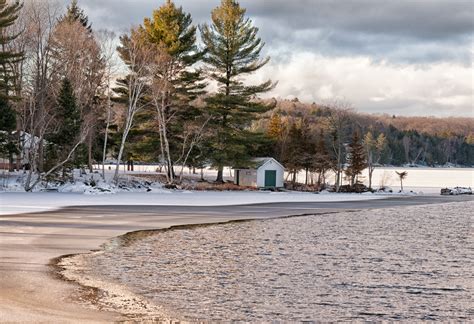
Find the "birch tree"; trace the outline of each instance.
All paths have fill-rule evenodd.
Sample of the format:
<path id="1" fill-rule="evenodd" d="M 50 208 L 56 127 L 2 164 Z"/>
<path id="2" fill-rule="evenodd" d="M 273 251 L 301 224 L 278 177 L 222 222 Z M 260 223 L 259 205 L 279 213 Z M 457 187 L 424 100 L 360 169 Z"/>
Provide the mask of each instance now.
<path id="1" fill-rule="evenodd" d="M 118 64 L 115 58 L 116 49 L 115 40 L 116 36 L 114 32 L 106 30 L 102 30 L 98 32 L 97 37 L 99 41 L 104 67 L 104 74 L 105 96 L 106 96 L 105 103 L 105 120 L 104 141 L 102 151 L 102 176 L 105 181 L 105 162 L 107 157 L 108 147 L 109 130 L 112 118 L 112 109 L 113 105 L 112 103 L 113 81 L 118 71 Z"/>
<path id="2" fill-rule="evenodd" d="M 371 131 L 369 131 L 365 136 L 363 142 L 365 148 L 367 160 L 367 164 L 369 184 L 368 187 L 372 188 L 373 173 L 376 167 L 380 162 L 382 155 L 385 150 L 387 146 L 387 142 L 384 134 L 382 133 L 375 139 Z"/>
<path id="3" fill-rule="evenodd" d="M 136 29 L 132 29 L 130 35 L 124 35 L 120 37 L 121 44 L 118 48 L 119 55 L 128 68 L 128 74 L 126 78 L 118 81 L 119 87 L 114 90 L 125 99 L 126 106 L 125 117 L 122 133 L 114 177 L 114 182 L 118 185 L 119 177 L 119 170 L 127 138 L 132 127 L 136 113 L 145 107 L 147 104 L 144 97 L 150 85 L 150 79 L 149 68 L 153 63 L 153 59 L 154 52 L 152 47 L 141 36 Z"/>
<path id="4" fill-rule="evenodd" d="M 173 183 L 176 179 L 174 165 L 178 163 L 185 164 L 196 141 L 200 137 L 202 126 L 208 125 L 206 121 L 202 119 L 202 111 L 191 102 L 201 95 L 206 84 L 200 70 L 194 65 L 201 60 L 203 54 L 196 45 L 196 28 L 192 23 L 191 15 L 184 12 L 182 8 L 176 6 L 172 1 L 168 1 L 158 9 L 153 12 L 152 18 L 146 18 L 140 30 L 147 41 L 155 47 L 154 67 L 150 74 L 153 80 L 151 91 L 152 102 L 155 109 L 159 130 L 161 155 L 167 165 L 167 181 Z M 194 127 L 196 123 L 199 123 L 198 127 Z"/>

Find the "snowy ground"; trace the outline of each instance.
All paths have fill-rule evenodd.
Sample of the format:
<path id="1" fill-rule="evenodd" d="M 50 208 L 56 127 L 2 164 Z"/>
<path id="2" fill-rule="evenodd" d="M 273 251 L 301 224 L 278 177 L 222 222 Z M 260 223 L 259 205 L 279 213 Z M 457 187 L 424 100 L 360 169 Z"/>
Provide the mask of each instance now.
<path id="1" fill-rule="evenodd" d="M 291 192 L 207 192 L 173 191 L 160 190 L 156 192 L 140 193 L 120 193 L 105 195 L 87 195 L 75 193 L 39 192 L 35 193 L 5 192 L 0 192 L 0 215 L 47 211 L 67 206 L 106 205 L 156 205 L 207 206 L 239 205 L 261 203 L 290 202 L 321 202 L 367 200 L 384 198 L 384 195 L 362 194 L 322 194 Z"/>
<path id="2" fill-rule="evenodd" d="M 0 215 L 47 211 L 67 206 L 102 205 L 165 205 L 198 206 L 238 205 L 260 203 L 289 202 L 320 202 L 366 200 L 382 198 L 386 195 L 372 194 L 334 194 L 324 193 L 320 194 L 293 192 L 274 193 L 270 192 L 209 192 L 169 190 L 163 189 L 160 183 L 152 183 L 146 186 L 136 186 L 134 172 L 122 172 L 122 178 L 126 188 L 117 188 L 101 180 L 99 173 L 89 174 L 81 177 L 75 174 L 76 184 L 66 184 L 56 188 L 60 192 L 43 192 L 25 193 L 21 181 L 21 173 L 15 174 L 4 173 L 0 182 Z M 413 169 L 408 171 L 412 181 L 406 181 L 405 194 L 439 194 L 442 184 L 452 182 L 459 185 L 470 185 L 474 179 L 472 169 L 441 171 L 437 169 L 421 170 Z M 392 170 L 378 170 L 377 178 L 384 179 L 385 185 L 391 186 L 395 196 L 399 189 L 393 178 L 386 175 L 395 172 Z M 206 170 L 205 177 L 209 180 L 215 179 L 215 170 Z M 97 182 L 96 187 L 84 184 L 90 181 L 91 177 Z M 109 182 L 113 174 L 112 170 L 106 170 L 106 177 Z M 153 170 L 141 170 L 135 173 L 154 174 Z M 187 173 L 187 176 L 197 180 L 200 176 Z M 231 170 L 226 170 L 225 174 L 230 180 Z M 38 186 L 37 191 L 44 190 L 44 186 Z"/>

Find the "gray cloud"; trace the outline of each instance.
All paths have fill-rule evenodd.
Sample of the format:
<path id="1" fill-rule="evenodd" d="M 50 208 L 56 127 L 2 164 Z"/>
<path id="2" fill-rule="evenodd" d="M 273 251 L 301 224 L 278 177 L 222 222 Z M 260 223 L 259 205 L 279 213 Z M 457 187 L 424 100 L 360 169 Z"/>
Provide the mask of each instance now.
<path id="1" fill-rule="evenodd" d="M 395 61 L 420 63 L 438 61 L 454 61 L 470 64 L 471 57 L 470 48 L 474 31 L 474 2 L 469 0 L 435 0 L 427 1 L 405 0 L 300 0 L 296 1 L 278 0 L 241 0 L 242 5 L 260 28 L 262 37 L 269 47 L 288 46 L 292 48 L 319 52 L 328 55 L 369 55 L 377 59 L 387 59 Z M 141 23 L 144 17 L 151 16 L 153 10 L 165 1 L 143 0 L 83 0 L 79 3 L 87 12 L 96 28 L 107 28 L 122 32 L 126 30 L 133 24 Z M 176 3 L 192 14 L 196 24 L 208 22 L 212 8 L 216 7 L 220 1 L 175 0 Z"/>
<path id="2" fill-rule="evenodd" d="M 471 34 L 473 30 L 473 17 L 474 3 L 469 0 L 442 1 L 438 0 L 424 1 L 408 0 L 347 0 L 343 1 L 323 0 L 305 0 L 295 1 L 274 0 L 270 1 L 242 1 L 249 9 L 249 14 L 264 17 L 271 17 L 285 22 L 294 29 L 303 29 L 326 28 L 372 34 L 394 35 L 422 39 L 434 39 L 439 40 L 454 37 L 465 34 Z"/>
<path id="3" fill-rule="evenodd" d="M 281 96 L 300 95 L 304 98 L 319 100 L 317 93 L 326 93 L 328 83 L 333 82 L 332 91 L 335 96 L 340 95 L 353 100 L 361 110 L 373 112 L 378 109 L 390 113 L 420 113 L 442 115 L 450 114 L 472 116 L 472 76 L 459 81 L 463 86 L 463 90 L 456 90 L 445 98 L 439 98 L 439 103 L 433 102 L 429 96 L 436 94 L 434 90 L 424 99 L 422 95 L 412 100 L 402 100 L 404 94 L 382 101 L 373 101 L 369 98 L 359 96 L 357 85 L 337 81 L 345 76 L 337 73 L 350 73 L 352 69 L 344 68 L 327 73 L 296 75 L 291 70 L 305 71 L 298 61 L 300 54 L 308 53 L 314 56 L 311 60 L 324 56 L 323 64 L 332 64 L 340 58 L 367 58 L 371 61 L 360 71 L 373 80 L 366 85 L 374 92 L 380 92 L 376 78 L 386 78 L 379 70 L 384 69 L 388 77 L 395 78 L 398 70 L 410 70 L 405 77 L 419 79 L 419 91 L 423 91 L 422 73 L 418 68 L 436 71 L 429 76 L 437 80 L 436 87 L 450 87 L 443 82 L 443 75 L 453 69 L 462 76 L 473 75 L 465 72 L 472 70 L 474 23 L 474 1 L 468 0 L 255 0 L 241 0 L 241 5 L 247 9 L 247 14 L 260 29 L 260 35 L 266 43 L 265 52 L 272 57 L 271 65 L 260 76 L 279 78 L 280 86 L 274 91 Z M 165 1 L 158 0 L 79 0 L 79 5 L 85 9 L 95 29 L 111 29 L 117 32 L 125 32 L 133 25 L 139 24 Z M 209 23 L 211 10 L 219 4 L 221 0 L 175 0 L 175 4 L 183 6 L 185 11 L 191 13 L 196 24 Z M 398 80 L 394 88 L 398 87 L 401 93 L 411 91 L 403 80 Z M 322 78 L 314 88 L 312 78 Z M 390 64 L 390 69 L 385 69 L 385 64 Z M 457 106 L 451 102 L 463 102 Z M 284 78 L 295 78 L 290 80 L 281 80 Z M 465 98 L 459 101 L 453 98 Z"/>

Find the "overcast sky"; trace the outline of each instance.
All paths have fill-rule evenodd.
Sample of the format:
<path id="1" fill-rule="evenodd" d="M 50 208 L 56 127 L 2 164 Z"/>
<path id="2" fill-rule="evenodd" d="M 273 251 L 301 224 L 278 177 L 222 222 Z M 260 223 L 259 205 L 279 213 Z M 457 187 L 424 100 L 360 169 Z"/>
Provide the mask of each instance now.
<path id="1" fill-rule="evenodd" d="M 241 0 L 241 5 L 247 9 L 247 14 L 260 29 L 260 36 L 266 43 L 265 54 L 271 56 L 271 63 L 251 77 L 255 81 L 270 78 L 279 82 L 275 90 L 266 96 L 289 98 L 298 97 L 301 101 L 322 102 L 337 98 L 351 102 L 358 111 L 373 113 L 386 113 L 399 115 L 474 116 L 473 100 L 474 16 L 474 0 L 413 0 L 409 1 L 395 0 Z M 95 30 L 105 28 L 124 33 L 131 25 L 138 25 L 165 1 L 161 0 L 79 0 L 79 5 L 84 8 Z M 211 10 L 219 4 L 220 0 L 176 0 L 175 4 L 183 6 L 185 11 L 191 13 L 196 24 L 208 22 Z"/>

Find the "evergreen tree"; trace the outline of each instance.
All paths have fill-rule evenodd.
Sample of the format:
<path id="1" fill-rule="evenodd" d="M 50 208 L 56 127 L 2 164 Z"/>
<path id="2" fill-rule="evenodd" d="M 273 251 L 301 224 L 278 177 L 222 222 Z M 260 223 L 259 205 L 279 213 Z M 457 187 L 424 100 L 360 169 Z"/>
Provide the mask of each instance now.
<path id="1" fill-rule="evenodd" d="M 16 115 L 14 111 L 8 102 L 5 98 L 0 97 L 0 155 L 8 156 L 9 160 L 9 170 L 13 172 L 13 155 L 19 152 L 16 145 L 15 138 L 12 134 L 16 127 Z"/>
<path id="2" fill-rule="evenodd" d="M 350 141 L 349 147 L 347 161 L 348 166 L 345 172 L 346 176 L 350 178 L 350 183 L 352 187 L 355 183 L 356 177 L 361 174 L 366 167 L 367 166 L 364 146 L 361 142 L 360 136 L 358 131 L 355 131 L 352 136 L 351 143 Z"/>
<path id="3" fill-rule="evenodd" d="M 217 93 L 207 99 L 210 111 L 213 116 L 212 127 L 215 132 L 215 138 L 211 160 L 213 165 L 218 168 L 217 182 L 223 182 L 223 167 L 248 164 L 250 159 L 245 148 L 255 140 L 254 134 L 248 128 L 257 115 L 273 108 L 256 100 L 256 95 L 270 90 L 274 85 L 270 80 L 259 85 L 250 86 L 243 83 L 242 77 L 258 70 L 269 62 L 269 58 L 261 59 L 260 54 L 264 44 L 257 35 L 259 29 L 251 25 L 251 20 L 245 17 L 246 10 L 235 0 L 222 0 L 221 4 L 213 10 L 211 15 L 212 25 L 205 24 L 201 28 L 202 39 L 207 51 L 204 60 L 208 68 L 210 78 L 217 82 L 219 88 Z"/>
<path id="4" fill-rule="evenodd" d="M 0 98 L 0 131 L 9 132 L 7 133 L 11 132 L 16 129 L 15 128 L 16 122 L 16 115 L 15 113 L 8 103 L 8 101 L 4 98 Z"/>
<path id="5" fill-rule="evenodd" d="M 58 22 L 54 27 L 53 33 L 49 45 L 51 52 L 51 60 L 54 72 L 52 79 L 55 84 L 53 87 L 59 89 L 64 78 L 69 79 L 73 86 L 77 104 L 84 120 L 95 120 L 100 118 L 101 112 L 101 95 L 104 90 L 103 86 L 105 71 L 105 60 L 96 34 L 92 33 L 92 28 L 88 18 L 83 9 L 80 8 L 76 0 L 72 0 L 69 5 L 65 14 L 59 18 Z M 90 127 L 85 142 L 76 153 L 76 158 L 80 155 L 82 160 L 87 160 L 88 168 L 92 172 L 94 149 L 98 147 L 99 142 L 98 132 L 103 123 L 95 123 L 94 127 Z"/>
<path id="6" fill-rule="evenodd" d="M 203 111 L 190 103 L 203 93 L 206 85 L 202 71 L 193 67 L 202 58 L 203 52 L 199 50 L 196 44 L 196 27 L 192 25 L 191 15 L 183 11 L 182 7 L 177 7 L 172 1 L 168 0 L 165 4 L 153 12 L 152 18 L 147 18 L 139 29 L 146 41 L 156 46 L 156 57 L 160 58 L 154 65 L 161 67 L 152 72 L 155 73 L 151 92 L 157 115 L 159 126 L 163 158 L 167 161 L 170 181 L 174 181 L 174 173 L 173 169 L 174 161 L 184 162 L 183 153 L 188 150 L 186 133 L 191 123 L 200 124 Z"/>
<path id="7" fill-rule="evenodd" d="M 84 10 L 79 7 L 77 1 L 78 0 L 72 0 L 70 4 L 67 8 L 67 12 L 66 13 L 62 18 L 61 20 L 67 20 L 70 22 L 78 21 L 90 32 L 92 32 L 92 26 L 89 22 L 88 16 L 84 13 Z"/>
<path id="8" fill-rule="evenodd" d="M 57 101 L 57 112 L 56 119 L 58 126 L 58 130 L 51 139 L 52 142 L 58 146 L 59 150 L 67 151 L 64 150 L 72 146 L 80 131 L 82 122 L 81 117 L 80 110 L 76 104 L 76 100 L 71 83 L 68 79 L 64 79 L 60 91 Z"/>
<path id="9" fill-rule="evenodd" d="M 13 77 L 12 64 L 21 61 L 23 58 L 23 53 L 16 53 L 6 49 L 7 45 L 19 35 L 9 35 L 7 28 L 14 24 L 18 17 L 19 12 L 23 6 L 19 2 L 11 3 L 6 0 L 0 0 L 0 96 L 7 99 L 11 99 L 10 94 L 10 88 Z"/>
<path id="10" fill-rule="evenodd" d="M 16 139 L 12 133 L 16 127 L 16 114 L 10 102 L 13 98 L 12 93 L 14 74 L 12 67 L 13 64 L 17 63 L 23 59 L 23 53 L 17 53 L 7 49 L 8 45 L 19 35 L 9 35 L 8 28 L 14 24 L 23 5 L 18 2 L 11 3 L 6 0 L 0 0 L 0 153 L 6 154 L 9 158 L 9 169 L 13 172 L 13 154 L 18 152 Z"/>

